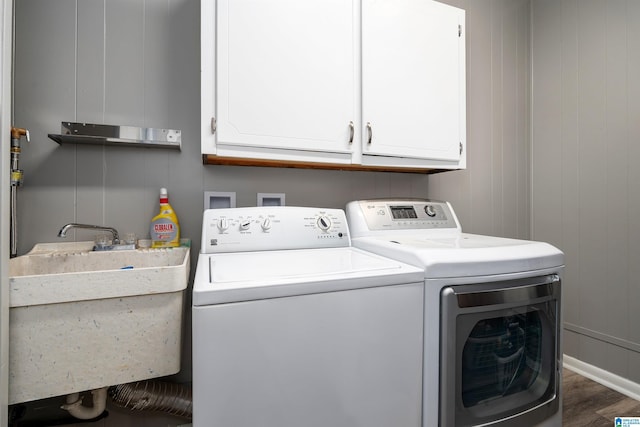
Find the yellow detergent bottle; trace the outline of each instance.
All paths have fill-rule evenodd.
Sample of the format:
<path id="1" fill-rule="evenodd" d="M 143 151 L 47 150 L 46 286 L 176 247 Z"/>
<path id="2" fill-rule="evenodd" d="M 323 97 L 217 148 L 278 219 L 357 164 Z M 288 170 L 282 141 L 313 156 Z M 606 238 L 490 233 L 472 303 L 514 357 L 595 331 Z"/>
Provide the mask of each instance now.
<path id="1" fill-rule="evenodd" d="M 161 188 L 160 193 L 160 209 L 159 214 L 152 219 L 150 228 L 150 232 L 153 248 L 159 248 L 176 247 L 180 246 L 180 230 L 177 216 L 168 201 L 168 194 L 166 188 Z"/>

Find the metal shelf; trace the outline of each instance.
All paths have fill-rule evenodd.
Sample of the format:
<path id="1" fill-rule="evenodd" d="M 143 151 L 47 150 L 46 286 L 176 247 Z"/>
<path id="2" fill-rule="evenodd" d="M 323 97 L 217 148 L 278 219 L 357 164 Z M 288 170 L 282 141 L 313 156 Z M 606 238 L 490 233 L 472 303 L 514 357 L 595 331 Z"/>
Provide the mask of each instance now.
<path id="1" fill-rule="evenodd" d="M 48 134 L 48 137 L 59 144 L 69 143 L 74 144 L 107 145 L 158 148 L 181 149 L 181 131 L 179 130 L 110 125 L 68 122 L 61 122 L 61 134 Z"/>

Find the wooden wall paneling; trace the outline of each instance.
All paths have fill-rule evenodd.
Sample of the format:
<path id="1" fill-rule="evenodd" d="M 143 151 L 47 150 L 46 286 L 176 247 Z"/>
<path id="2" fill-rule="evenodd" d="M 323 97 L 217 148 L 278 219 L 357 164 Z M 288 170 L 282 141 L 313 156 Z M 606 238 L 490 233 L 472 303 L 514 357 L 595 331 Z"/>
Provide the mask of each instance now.
<path id="1" fill-rule="evenodd" d="M 531 98 L 530 94 L 531 88 L 531 10 L 529 1 L 523 1 L 519 3 L 517 18 L 517 25 L 516 68 L 517 66 L 515 92 L 517 109 L 519 113 L 515 118 L 517 126 L 516 132 L 516 174 L 515 178 L 517 195 L 516 222 L 517 232 L 514 237 L 526 239 L 530 238 L 531 183 L 530 178 L 531 169 L 530 165 L 531 159 Z"/>
<path id="2" fill-rule="evenodd" d="M 564 321 L 574 324 L 579 323 L 580 315 L 580 307 L 579 303 L 580 285 L 579 218 L 580 214 L 579 203 L 580 172 L 578 160 L 579 156 L 579 148 L 577 122 L 578 118 L 577 101 L 578 91 L 576 75 L 578 71 L 577 56 L 577 50 L 578 0 L 569 0 L 561 3 L 557 12 L 563 23 L 559 38 L 562 55 L 560 59 L 561 67 L 560 77 L 562 82 L 560 103 L 562 122 L 558 142 L 561 146 L 562 163 L 560 172 L 561 176 L 560 180 L 562 199 L 559 212 L 562 230 L 561 239 L 561 244 L 565 254 L 565 264 L 571 266 L 566 269 L 563 284 L 565 293 L 568 297 L 564 303 Z M 567 341 L 565 348 L 566 354 L 577 355 L 578 346 L 571 346 L 572 341 Z"/>
<path id="3" fill-rule="evenodd" d="M 606 301 L 607 313 L 600 328 L 603 333 L 623 339 L 628 339 L 628 325 L 626 320 L 630 312 L 616 309 L 622 301 L 627 299 L 629 282 L 628 273 L 628 232 L 630 224 L 628 213 L 628 148 L 629 142 L 627 138 L 628 107 L 627 94 L 627 43 L 626 0 L 606 1 L 605 20 L 605 79 L 603 88 L 605 92 L 604 142 L 606 149 L 606 184 L 604 201 L 609 208 L 603 210 L 607 238 L 605 250 L 606 256 Z M 619 366 L 611 356 L 611 366 Z M 635 225 L 640 225 L 638 220 Z"/>
<path id="4" fill-rule="evenodd" d="M 578 97 L 577 101 L 578 119 L 577 125 L 580 137 L 579 160 L 580 179 L 579 196 L 579 221 L 581 269 L 579 301 L 580 307 L 580 325 L 588 329 L 599 331 L 606 322 L 606 310 L 601 309 L 607 304 L 606 248 L 607 234 L 607 209 L 593 209 L 594 198 L 602 200 L 606 197 L 606 170 L 605 111 L 606 95 L 604 85 L 605 80 L 606 46 L 606 24 L 604 18 L 606 10 L 603 2 L 580 2 L 578 9 L 577 43 L 578 73 Z M 602 356 L 585 352 L 585 356 L 600 358 Z"/>
<path id="5" fill-rule="evenodd" d="M 504 142 L 503 127 L 505 123 L 505 108 L 504 104 L 505 96 L 503 75 L 504 47 L 504 26 L 505 0 L 492 0 L 491 17 L 490 25 L 491 33 L 491 98 L 490 112 L 492 111 L 491 120 L 488 124 L 491 128 L 491 207 L 492 212 L 490 216 L 491 222 L 491 235 L 502 235 L 502 228 L 504 221 L 504 196 L 503 192 L 504 186 Z"/>
<path id="6" fill-rule="evenodd" d="M 492 117 L 492 88 L 493 81 L 491 53 L 492 41 L 492 28 L 490 24 L 493 16 L 491 2 L 468 1 L 467 5 L 468 49 L 467 87 L 468 157 L 468 170 L 470 182 L 470 208 L 466 215 L 465 229 L 469 232 L 484 234 L 491 234 L 493 230 L 492 217 L 494 204 L 491 181 L 493 176 L 492 151 L 492 133 L 491 129 Z M 461 216 L 465 216 L 461 211 Z"/>
<path id="7" fill-rule="evenodd" d="M 59 227 L 75 219 L 75 189 L 65 184 L 74 180 L 74 151 L 60 146 L 46 137 L 49 132 L 59 132 L 63 117 L 73 117 L 75 112 L 75 2 L 71 0 L 58 1 L 55 10 L 47 11 L 46 2 L 34 0 L 26 0 L 16 6 L 16 27 L 33 30 L 36 25 L 39 31 L 20 31 L 15 36 L 16 50 L 15 61 L 17 70 L 14 82 L 14 92 L 19 99 L 15 99 L 13 124 L 31 131 L 31 144 L 23 142 L 19 168 L 24 169 L 24 185 L 18 189 L 18 255 L 31 249 L 34 235 L 40 241 L 46 239 L 55 240 Z M 50 49 L 51 44 L 62 47 L 59 51 Z M 43 209 L 33 209 L 33 205 L 41 205 Z"/>
<path id="8" fill-rule="evenodd" d="M 502 210 L 501 214 L 502 218 L 498 231 L 501 236 L 518 236 L 517 223 L 518 201 L 518 163 L 517 153 L 518 145 L 517 118 L 523 113 L 518 108 L 517 89 L 517 73 L 520 71 L 517 66 L 518 36 L 518 11 L 522 1 L 512 1 L 510 5 L 505 6 L 502 19 L 502 85 L 503 90 L 502 109 L 503 122 L 501 136 L 503 141 L 502 146 Z"/>
<path id="9" fill-rule="evenodd" d="M 627 75 L 627 134 L 625 138 L 628 144 L 627 159 L 626 163 L 628 167 L 627 186 L 629 227 L 628 232 L 628 283 L 626 299 L 619 308 L 628 313 L 637 313 L 640 309 L 640 245 L 640 174 L 640 103 L 640 79 L 638 75 L 640 68 L 640 28 L 637 24 L 640 16 L 640 2 L 628 1 L 626 15 L 627 44 L 628 43 L 626 55 L 627 59 L 626 69 Z M 636 343 L 640 343 L 640 330 L 636 316 L 629 315 L 625 322 L 627 327 L 629 340 Z M 629 369 L 629 373 L 635 377 L 635 381 L 640 383 L 640 354 L 633 355 L 635 362 Z"/>
<path id="10" fill-rule="evenodd" d="M 155 41 L 145 39 L 148 8 L 158 7 L 158 3 L 148 4 L 142 1 L 117 0 L 105 2 L 106 19 L 105 104 L 105 120 L 112 124 L 139 126 L 144 127 L 146 120 L 145 101 L 146 89 L 151 83 L 147 81 L 147 45 Z M 143 148 L 109 147 L 105 152 L 105 222 L 126 232 L 123 227 L 132 228 L 131 232 L 142 233 L 148 225 L 152 208 L 142 203 L 138 193 L 144 188 L 142 184 L 149 173 L 146 168 L 144 158 L 149 155 L 161 157 L 157 162 L 157 170 L 163 170 L 165 174 L 168 167 L 167 153 L 162 150 L 154 154 Z"/>
<path id="11" fill-rule="evenodd" d="M 556 222 L 561 199 L 560 189 L 561 159 L 561 74 L 560 60 L 561 56 L 559 28 L 555 23 L 559 21 L 558 8 L 540 6 L 535 11 L 534 22 L 541 22 L 543 27 L 534 33 L 532 44 L 534 58 L 543 58 L 534 67 L 532 87 L 532 103 L 533 107 L 532 120 L 532 162 L 539 166 L 532 171 L 532 233 L 535 239 L 550 241 L 557 244 L 560 230 Z M 543 1 L 545 5 L 553 2 Z"/>
<path id="12" fill-rule="evenodd" d="M 77 3 L 77 30 L 75 42 L 76 48 L 76 94 L 75 116 L 64 119 L 78 122 L 104 124 L 105 84 L 105 0 L 90 0 Z M 76 188 L 76 221 L 82 223 L 105 225 L 104 207 L 105 187 L 105 147 L 97 146 L 69 146 L 68 150 L 75 149 L 76 159 L 76 178 L 74 184 Z M 86 239 L 91 240 L 90 234 L 85 232 Z"/>

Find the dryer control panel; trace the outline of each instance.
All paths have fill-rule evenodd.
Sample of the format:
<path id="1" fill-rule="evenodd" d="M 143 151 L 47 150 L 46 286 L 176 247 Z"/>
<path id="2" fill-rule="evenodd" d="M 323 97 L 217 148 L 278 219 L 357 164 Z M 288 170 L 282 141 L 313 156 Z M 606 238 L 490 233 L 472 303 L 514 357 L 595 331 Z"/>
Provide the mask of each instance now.
<path id="1" fill-rule="evenodd" d="M 286 206 L 266 207 L 257 207 L 214 209 L 204 210 L 201 253 L 243 252 L 252 251 L 340 247 L 351 246 L 345 212 L 340 209 Z"/>
<path id="2" fill-rule="evenodd" d="M 422 199 L 382 199 L 380 200 L 365 200 L 350 202 L 347 206 L 347 214 L 349 218 L 349 222 L 354 238 L 374 232 L 384 231 L 437 229 L 460 230 L 460 226 L 451 206 L 447 202 Z"/>

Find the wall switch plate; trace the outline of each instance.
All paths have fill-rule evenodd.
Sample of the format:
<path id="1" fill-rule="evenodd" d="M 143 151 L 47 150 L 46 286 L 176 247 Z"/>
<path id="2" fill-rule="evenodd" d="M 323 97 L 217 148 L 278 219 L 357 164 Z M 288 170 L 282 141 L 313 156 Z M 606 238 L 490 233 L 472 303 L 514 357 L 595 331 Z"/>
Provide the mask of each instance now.
<path id="1" fill-rule="evenodd" d="M 285 193 L 257 193 L 257 206 L 285 206 Z"/>
<path id="2" fill-rule="evenodd" d="M 232 208 L 236 207 L 236 192 L 220 192 L 208 191 L 204 193 L 204 209 Z"/>

